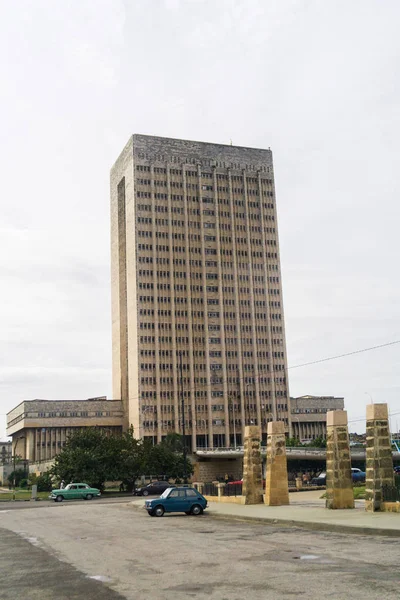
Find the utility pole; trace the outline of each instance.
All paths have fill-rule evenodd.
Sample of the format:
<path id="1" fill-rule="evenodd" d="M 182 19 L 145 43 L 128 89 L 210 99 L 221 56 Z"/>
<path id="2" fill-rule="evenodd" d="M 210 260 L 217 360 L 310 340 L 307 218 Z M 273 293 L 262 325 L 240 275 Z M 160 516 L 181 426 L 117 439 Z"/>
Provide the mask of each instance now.
<path id="1" fill-rule="evenodd" d="M 183 379 L 182 355 L 181 350 L 179 354 L 180 358 L 180 377 L 181 399 L 181 403 L 182 425 L 183 447 L 183 457 L 184 479 L 184 483 L 187 483 L 187 461 L 186 448 L 185 425 L 185 407 L 184 402 Z"/>

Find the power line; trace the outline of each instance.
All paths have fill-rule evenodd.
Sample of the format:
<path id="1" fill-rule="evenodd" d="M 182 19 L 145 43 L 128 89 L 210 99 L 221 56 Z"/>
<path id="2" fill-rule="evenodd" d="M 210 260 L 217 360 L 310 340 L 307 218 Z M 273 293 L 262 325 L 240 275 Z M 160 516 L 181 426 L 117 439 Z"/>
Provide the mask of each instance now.
<path id="1" fill-rule="evenodd" d="M 287 369 L 293 369 L 324 362 L 328 361 L 361 353 L 381 348 L 393 345 L 400 343 L 400 339 L 396 341 L 390 342 L 383 344 L 346 353 L 309 362 L 289 367 Z"/>
<path id="2" fill-rule="evenodd" d="M 366 421 L 366 417 L 362 417 L 364 418 L 358 418 L 350 420 L 347 422 L 350 423 Z M 400 414 L 400 411 L 392 413 L 389 414 L 389 419 L 392 417 Z"/>

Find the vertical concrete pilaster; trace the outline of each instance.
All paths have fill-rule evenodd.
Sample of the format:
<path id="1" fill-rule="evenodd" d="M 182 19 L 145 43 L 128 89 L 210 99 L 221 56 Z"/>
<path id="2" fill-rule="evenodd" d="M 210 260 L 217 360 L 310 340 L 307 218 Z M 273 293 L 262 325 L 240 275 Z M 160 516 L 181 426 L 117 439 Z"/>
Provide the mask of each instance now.
<path id="1" fill-rule="evenodd" d="M 366 490 L 365 509 L 370 512 L 379 511 L 383 500 L 382 495 L 382 489 L 383 485 L 394 486 L 394 480 L 393 461 L 390 437 L 388 415 L 388 406 L 384 403 L 367 405 L 366 440 L 367 444 L 366 455 Z"/>
<path id="2" fill-rule="evenodd" d="M 267 434 L 267 461 L 266 482 L 264 503 L 270 506 L 289 505 L 288 478 L 287 470 L 286 447 L 284 425 L 284 421 L 273 421 L 268 423 Z"/>
<path id="3" fill-rule="evenodd" d="M 244 450 L 243 467 L 243 481 L 242 494 L 245 498 L 245 504 L 257 504 L 262 503 L 262 469 L 261 446 L 261 428 L 257 426 L 245 426 Z"/>
<path id="4" fill-rule="evenodd" d="M 326 497 L 326 507 L 330 509 L 339 509 L 354 508 L 354 500 L 351 471 L 351 461 L 348 430 L 347 411 L 337 410 L 327 412 L 327 441 L 326 464 L 326 484 L 327 488 Z"/>

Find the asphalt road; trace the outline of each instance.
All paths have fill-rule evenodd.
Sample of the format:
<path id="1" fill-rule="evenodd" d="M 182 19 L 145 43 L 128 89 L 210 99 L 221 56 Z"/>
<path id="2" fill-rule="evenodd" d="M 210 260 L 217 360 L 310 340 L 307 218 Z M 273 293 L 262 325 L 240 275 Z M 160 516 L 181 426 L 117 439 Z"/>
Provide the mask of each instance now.
<path id="1" fill-rule="evenodd" d="M 210 599 L 215 600 L 282 600 L 303 598 L 307 599 L 355 600 L 398 599 L 400 586 L 400 545 L 396 539 L 389 538 L 304 531 L 300 529 L 281 529 L 275 526 L 223 521 L 208 516 L 194 517 L 167 515 L 160 519 L 149 517 L 145 511 L 134 510 L 124 503 L 66 502 L 37 509 L 15 510 L 0 508 L 0 596 L 3 600 L 72 599 L 103 600 L 149 598 L 160 600 Z"/>

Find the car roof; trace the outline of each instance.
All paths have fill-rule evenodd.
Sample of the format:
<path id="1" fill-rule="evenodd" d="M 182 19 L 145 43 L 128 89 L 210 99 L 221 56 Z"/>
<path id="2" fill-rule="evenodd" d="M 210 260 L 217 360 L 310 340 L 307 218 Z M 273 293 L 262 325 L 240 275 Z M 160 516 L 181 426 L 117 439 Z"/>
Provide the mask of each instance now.
<path id="1" fill-rule="evenodd" d="M 81 482 L 72 482 L 67 485 L 88 485 L 87 483 Z"/>

